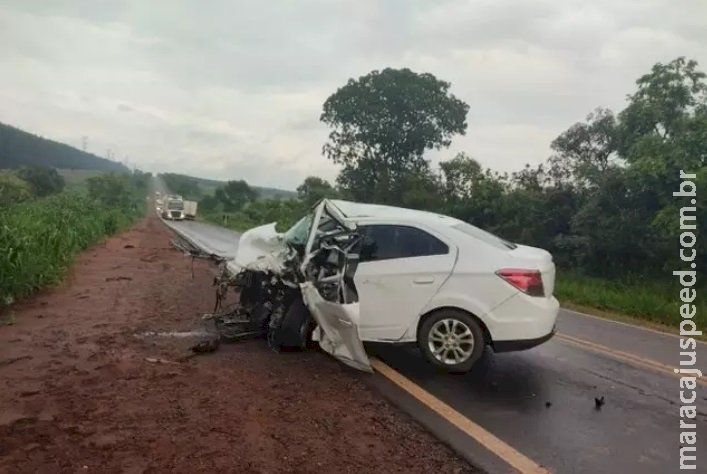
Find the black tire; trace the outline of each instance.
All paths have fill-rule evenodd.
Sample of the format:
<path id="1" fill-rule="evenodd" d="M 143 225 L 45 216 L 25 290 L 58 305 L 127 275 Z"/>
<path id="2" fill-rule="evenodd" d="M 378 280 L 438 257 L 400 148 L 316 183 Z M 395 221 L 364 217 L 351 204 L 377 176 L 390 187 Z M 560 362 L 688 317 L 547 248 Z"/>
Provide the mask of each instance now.
<path id="1" fill-rule="evenodd" d="M 425 358 L 434 366 L 444 371 L 452 373 L 463 373 L 468 372 L 483 354 L 486 344 L 483 331 L 476 319 L 464 311 L 453 309 L 444 309 L 437 311 L 425 318 L 418 331 L 418 345 Z M 440 338 L 440 334 L 446 335 Z"/>
<path id="2" fill-rule="evenodd" d="M 301 297 L 297 297 L 292 302 L 287 309 L 280 328 L 278 336 L 278 342 L 280 347 L 303 349 L 307 346 L 307 342 L 310 337 L 311 316 Z"/>

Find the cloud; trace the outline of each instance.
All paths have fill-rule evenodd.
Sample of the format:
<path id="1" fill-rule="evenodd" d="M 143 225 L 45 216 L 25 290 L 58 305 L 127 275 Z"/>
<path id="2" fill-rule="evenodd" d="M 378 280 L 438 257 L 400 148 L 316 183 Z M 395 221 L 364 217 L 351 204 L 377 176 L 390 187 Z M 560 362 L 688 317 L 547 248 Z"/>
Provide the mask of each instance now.
<path id="1" fill-rule="evenodd" d="M 455 139 L 450 149 L 428 155 L 435 162 L 464 150 L 494 170 L 513 171 L 527 162 L 538 163 L 548 157 L 550 140 L 599 105 L 620 110 L 636 79 L 653 65 L 684 54 L 707 66 L 707 31 L 702 27 L 707 8 L 699 4 L 676 5 L 666 0 L 641 0 L 580 2 L 553 0 L 408 1 L 368 2 L 333 0 L 267 2 L 134 0 L 110 2 L 57 0 L 50 2 L 4 1 L 0 13 L 0 120 L 79 147 L 83 135 L 89 136 L 88 149 L 100 154 L 110 148 L 116 157 L 153 171 L 172 171 L 219 179 L 243 178 L 255 184 L 294 188 L 310 173 L 333 180 L 338 170 L 320 154 L 328 131 L 318 120 L 323 101 L 349 78 L 389 66 L 430 72 L 452 83 L 452 92 L 470 104 L 468 133 Z"/>

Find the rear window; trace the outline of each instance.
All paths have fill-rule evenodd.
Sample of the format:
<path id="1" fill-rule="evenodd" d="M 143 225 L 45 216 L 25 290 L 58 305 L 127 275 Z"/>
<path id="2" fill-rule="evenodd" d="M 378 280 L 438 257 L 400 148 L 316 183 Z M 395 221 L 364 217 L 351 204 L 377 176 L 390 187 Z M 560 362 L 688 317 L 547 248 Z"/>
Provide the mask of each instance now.
<path id="1" fill-rule="evenodd" d="M 465 222 L 461 222 L 452 226 L 454 228 L 462 232 L 486 243 L 502 250 L 511 250 L 517 248 L 517 245 L 511 242 L 505 240 L 489 232 L 483 230 Z"/>

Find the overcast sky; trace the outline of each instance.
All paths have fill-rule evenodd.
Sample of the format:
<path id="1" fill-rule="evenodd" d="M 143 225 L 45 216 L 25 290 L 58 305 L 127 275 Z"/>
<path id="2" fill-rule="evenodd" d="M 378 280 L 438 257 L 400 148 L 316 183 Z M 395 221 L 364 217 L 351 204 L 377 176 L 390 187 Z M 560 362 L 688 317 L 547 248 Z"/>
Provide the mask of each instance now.
<path id="1" fill-rule="evenodd" d="M 450 149 L 429 156 L 435 162 L 463 150 L 494 170 L 509 171 L 546 160 L 551 140 L 598 105 L 620 110 L 636 79 L 658 61 L 667 62 L 681 55 L 696 59 L 707 71 L 707 2 L 696 0 L 587 0 L 381 1 L 200 1 L 0 0 L 0 121 L 80 148 L 82 135 L 88 136 L 88 150 L 103 156 L 110 147 L 116 157 L 146 170 L 179 172 L 215 179 L 244 179 L 253 184 L 294 189 L 308 174 L 333 179 L 338 170 L 320 154 L 328 131 L 318 120 L 324 100 L 348 79 L 385 67 L 408 67 L 418 72 L 429 72 L 452 83 L 452 92 L 470 105 L 467 135 L 455 138 Z"/>

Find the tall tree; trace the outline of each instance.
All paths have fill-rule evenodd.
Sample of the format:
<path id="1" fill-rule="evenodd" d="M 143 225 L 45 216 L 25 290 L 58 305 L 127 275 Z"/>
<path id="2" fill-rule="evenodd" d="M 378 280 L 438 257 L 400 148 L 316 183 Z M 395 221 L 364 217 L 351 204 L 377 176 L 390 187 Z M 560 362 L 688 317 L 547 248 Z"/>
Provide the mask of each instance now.
<path id="1" fill-rule="evenodd" d="M 321 178 L 314 176 L 308 176 L 301 185 L 297 187 L 297 192 L 298 196 L 306 206 L 312 206 L 317 202 L 324 198 L 332 198 L 337 197 L 337 193 L 333 186 L 327 181 Z"/>
<path id="2" fill-rule="evenodd" d="M 223 187 L 216 189 L 215 196 L 222 204 L 225 211 L 230 212 L 236 211 L 242 208 L 247 203 L 253 200 L 257 197 L 257 192 L 250 187 L 245 180 L 240 180 L 236 181 L 228 181 Z"/>
<path id="3" fill-rule="evenodd" d="M 608 109 L 599 108 L 587 116 L 586 123 L 576 123 L 560 135 L 552 142 L 551 147 L 556 154 L 550 158 L 548 171 L 549 177 L 558 183 L 571 182 L 582 187 L 591 186 L 597 186 L 606 172 L 612 164 L 611 159 L 615 154 L 618 145 L 617 134 L 617 122 L 613 113 Z"/>
<path id="4" fill-rule="evenodd" d="M 483 171 L 479 163 L 462 151 L 450 160 L 441 162 L 440 166 L 444 179 L 444 185 L 446 193 L 450 198 L 461 199 L 469 199 L 472 195 L 473 190 L 475 186 L 483 177 Z"/>
<path id="5" fill-rule="evenodd" d="M 326 100 L 320 120 L 333 128 L 323 149 L 326 157 L 343 166 L 338 182 L 354 199 L 399 203 L 402 195 L 402 185 L 407 173 L 424 173 L 429 166 L 423 155 L 425 151 L 449 146 L 454 134 L 464 134 L 467 128 L 466 117 L 469 106 L 449 92 L 450 84 L 428 73 L 419 74 L 407 69 L 386 68 L 349 81 Z"/>

